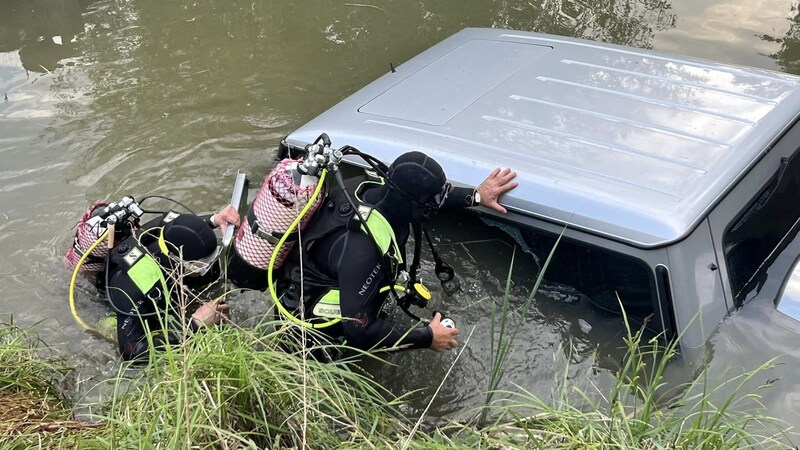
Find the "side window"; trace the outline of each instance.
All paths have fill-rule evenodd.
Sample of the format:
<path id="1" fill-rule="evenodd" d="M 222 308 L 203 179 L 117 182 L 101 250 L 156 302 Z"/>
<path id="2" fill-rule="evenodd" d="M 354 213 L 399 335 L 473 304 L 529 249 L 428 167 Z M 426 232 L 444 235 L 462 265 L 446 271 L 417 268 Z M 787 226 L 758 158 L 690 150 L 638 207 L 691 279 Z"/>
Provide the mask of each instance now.
<path id="1" fill-rule="evenodd" d="M 731 285 L 736 305 L 740 306 L 750 291 L 759 289 L 765 281 L 768 269 L 782 249 L 791 242 L 798 230 L 798 218 L 800 218 L 800 160 L 796 153 L 790 158 L 782 158 L 778 169 L 768 182 L 732 222 L 723 235 L 723 248 L 726 262 L 728 267 Z"/>
<path id="2" fill-rule="evenodd" d="M 637 323 L 642 324 L 648 316 L 652 316 L 648 326 L 656 332 L 663 331 L 655 310 L 658 301 L 654 273 L 642 260 L 609 250 L 589 245 L 582 242 L 564 238 L 560 242 L 545 274 L 547 280 L 568 285 L 583 293 L 594 307 L 604 312 L 612 314 L 620 314 L 620 301 L 624 307 L 627 315 Z M 547 255 L 557 237 L 525 227 L 522 231 L 525 243 L 538 250 L 538 254 Z"/>

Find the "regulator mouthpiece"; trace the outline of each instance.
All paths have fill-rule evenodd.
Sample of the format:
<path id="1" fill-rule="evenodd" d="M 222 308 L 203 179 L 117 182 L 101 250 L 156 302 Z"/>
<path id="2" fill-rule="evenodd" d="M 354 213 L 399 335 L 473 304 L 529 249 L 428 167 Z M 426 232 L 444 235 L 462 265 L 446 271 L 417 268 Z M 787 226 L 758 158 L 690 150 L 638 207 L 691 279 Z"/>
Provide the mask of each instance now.
<path id="1" fill-rule="evenodd" d="M 407 289 L 405 293 L 399 300 L 399 306 L 408 313 L 407 308 L 410 306 L 415 306 L 421 308 L 427 307 L 432 297 L 430 292 L 421 282 L 417 282 Z"/>

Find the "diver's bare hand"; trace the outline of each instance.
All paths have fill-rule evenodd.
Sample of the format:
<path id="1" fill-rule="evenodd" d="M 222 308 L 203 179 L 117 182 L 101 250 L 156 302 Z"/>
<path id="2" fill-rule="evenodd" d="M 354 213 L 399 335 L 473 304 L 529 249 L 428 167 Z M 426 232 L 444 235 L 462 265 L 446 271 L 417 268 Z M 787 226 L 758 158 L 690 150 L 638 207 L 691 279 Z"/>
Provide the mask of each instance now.
<path id="1" fill-rule="evenodd" d="M 457 328 L 449 328 L 442 325 L 441 322 L 442 317 L 440 313 L 436 313 L 434 317 L 428 325 L 432 331 L 433 335 L 432 343 L 430 348 L 436 351 L 450 350 L 458 346 L 458 344 L 454 337 L 460 332 Z"/>
<path id="2" fill-rule="evenodd" d="M 211 221 L 219 227 L 223 235 L 229 223 L 235 226 L 239 226 L 240 222 L 240 217 L 238 212 L 234 206 L 229 204 L 221 210 L 212 216 Z"/>
<path id="3" fill-rule="evenodd" d="M 198 308 L 192 316 L 193 319 L 197 325 L 202 326 L 214 324 L 215 325 L 219 324 L 224 316 L 230 310 L 230 305 L 219 299 L 217 299 L 205 303 Z"/>
<path id="4" fill-rule="evenodd" d="M 504 213 L 508 211 L 497 202 L 501 195 L 518 186 L 518 183 L 511 181 L 518 175 L 508 167 L 504 170 L 497 168 L 478 186 L 477 190 L 480 195 L 480 205 Z"/>

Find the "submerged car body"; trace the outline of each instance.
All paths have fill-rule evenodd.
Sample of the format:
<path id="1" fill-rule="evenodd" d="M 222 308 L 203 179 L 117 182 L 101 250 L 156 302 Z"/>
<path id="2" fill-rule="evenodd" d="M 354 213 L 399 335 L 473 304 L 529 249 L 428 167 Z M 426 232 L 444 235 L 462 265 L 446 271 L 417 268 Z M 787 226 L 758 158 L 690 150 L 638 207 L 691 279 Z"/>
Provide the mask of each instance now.
<path id="1" fill-rule="evenodd" d="M 567 266 L 573 282 L 584 285 L 589 297 L 639 308 L 666 337 L 680 336 L 682 347 L 700 348 L 727 313 L 755 295 L 777 295 L 789 269 L 776 269 L 772 263 L 787 251 L 799 254 L 795 241 L 800 215 L 800 128 L 796 124 L 800 110 L 800 78 L 787 74 L 723 64 L 583 40 L 498 29 L 465 29 L 418 55 L 352 95 L 289 135 L 282 144 L 283 153 L 300 151 L 324 131 L 336 146 L 352 145 L 388 163 L 405 151 L 418 149 L 439 160 L 452 184 L 475 187 L 494 167 L 512 167 L 518 174 L 519 186 L 501 199 L 510 213 L 497 218 L 514 224 L 534 239 L 552 240 L 563 232 L 564 239 L 556 251 L 554 265 Z"/>

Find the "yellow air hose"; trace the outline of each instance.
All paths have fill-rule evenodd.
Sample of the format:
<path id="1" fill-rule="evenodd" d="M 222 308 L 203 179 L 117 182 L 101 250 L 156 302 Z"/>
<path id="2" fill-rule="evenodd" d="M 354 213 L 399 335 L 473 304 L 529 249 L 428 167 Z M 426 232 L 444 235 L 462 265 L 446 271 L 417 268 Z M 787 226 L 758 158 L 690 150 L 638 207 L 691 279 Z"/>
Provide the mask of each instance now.
<path id="1" fill-rule="evenodd" d="M 334 319 L 323 323 L 313 324 L 302 320 L 296 317 L 283 306 L 277 294 L 273 276 L 274 266 L 280 250 L 288 237 L 297 227 L 302 219 L 313 206 L 322 189 L 327 173 L 327 169 L 323 169 L 316 188 L 311 197 L 294 221 L 290 225 L 276 245 L 271 256 L 267 272 L 269 290 L 274 303 L 283 316 L 294 323 L 307 328 L 322 329 L 334 325 L 340 322 L 341 318 Z"/>
<path id="2" fill-rule="evenodd" d="M 95 248 L 104 240 L 109 233 L 107 230 L 84 252 L 74 268 L 69 288 L 69 304 L 71 312 L 76 321 L 84 330 L 97 334 L 101 334 L 101 333 L 84 322 L 78 314 L 75 303 L 74 291 L 77 278 L 80 269 L 84 262 Z"/>
<path id="3" fill-rule="evenodd" d="M 308 211 L 314 204 L 324 184 L 327 173 L 327 169 L 323 169 L 317 187 L 309 200 L 298 216 L 290 225 L 276 245 L 271 256 L 267 272 L 269 289 L 274 303 L 283 316 L 292 322 L 301 326 L 308 328 L 320 329 L 329 327 L 341 322 L 342 318 L 337 318 L 326 322 L 314 324 L 304 321 L 296 317 L 283 306 L 277 294 L 275 284 L 273 281 L 273 274 L 275 262 L 280 249 Z M 395 289 L 404 292 L 406 287 L 400 285 L 395 285 Z M 392 288 L 389 286 L 384 286 L 378 291 L 382 293 Z"/>

